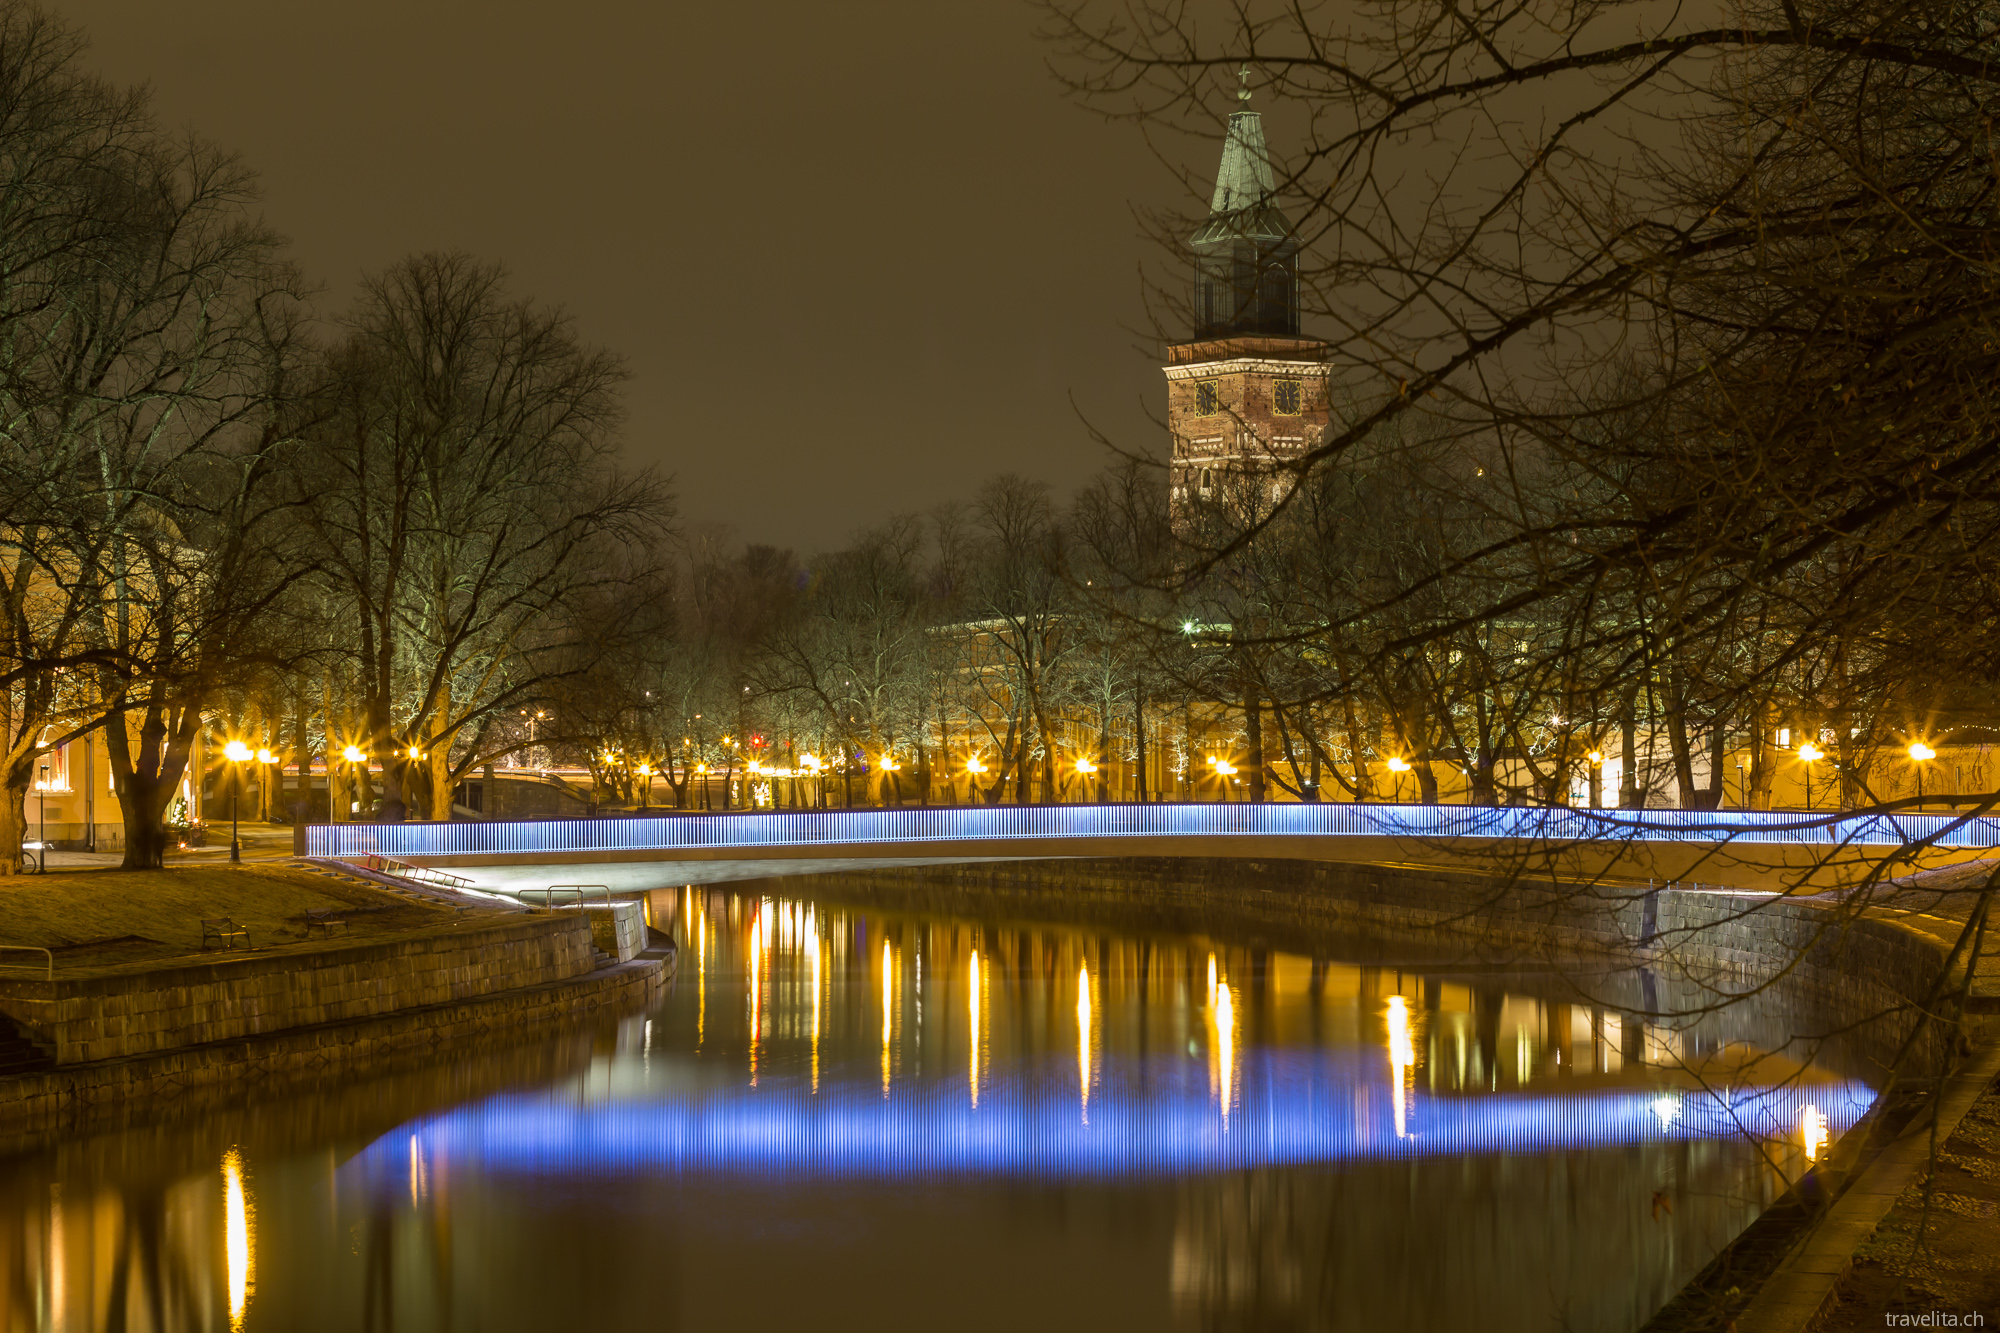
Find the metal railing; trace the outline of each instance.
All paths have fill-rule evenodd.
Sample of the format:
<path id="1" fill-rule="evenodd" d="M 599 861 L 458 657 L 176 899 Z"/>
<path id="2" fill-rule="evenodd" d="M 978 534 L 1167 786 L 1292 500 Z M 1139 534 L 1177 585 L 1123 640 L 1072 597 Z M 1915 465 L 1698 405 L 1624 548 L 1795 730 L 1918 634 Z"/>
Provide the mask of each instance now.
<path id="1" fill-rule="evenodd" d="M 43 953 L 47 961 L 46 965 L 45 980 L 52 981 L 53 973 L 53 955 L 49 949 L 38 946 L 22 946 L 0 945 L 0 951 L 26 951 Z M 4 966 L 15 966 L 10 963 Z"/>
<path id="2" fill-rule="evenodd" d="M 375 872 L 437 887 L 457 889 L 472 886 L 473 880 L 430 867 L 415 865 L 371 852 L 363 857 L 363 866 Z"/>
<path id="3" fill-rule="evenodd" d="M 1024 840 L 1154 838 L 1183 836 L 1473 838 L 1566 843 L 1613 842 L 1903 846 L 1923 840 L 1953 850 L 2000 847 L 2000 818 L 1898 813 L 1813 814 L 1783 811 L 1700 811 L 1304 803 L 1300 804 L 1176 804 L 913 808 L 548 821 L 313 825 L 305 829 L 308 857 L 630 852 Z"/>
<path id="4" fill-rule="evenodd" d="M 608 885 L 595 884 L 591 885 L 571 884 L 567 885 L 553 885 L 543 890 L 522 890 L 516 896 L 525 902 L 530 894 L 542 894 L 541 905 L 552 909 L 556 906 L 555 894 L 574 894 L 576 899 L 576 906 L 580 911 L 585 905 L 585 891 L 598 891 L 602 893 L 606 908 L 612 905 L 611 891 Z"/>

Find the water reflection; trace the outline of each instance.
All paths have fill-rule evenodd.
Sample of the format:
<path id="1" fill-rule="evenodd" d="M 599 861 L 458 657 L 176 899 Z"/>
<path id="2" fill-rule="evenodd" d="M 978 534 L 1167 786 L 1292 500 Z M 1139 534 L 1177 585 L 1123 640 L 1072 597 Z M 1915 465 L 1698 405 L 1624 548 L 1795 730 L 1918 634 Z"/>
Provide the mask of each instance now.
<path id="1" fill-rule="evenodd" d="M 225 1197 L 229 1310 L 232 1330 L 242 1329 L 253 1274 L 253 1253 L 249 1209 L 243 1179 L 243 1166 L 240 1152 L 233 1147 L 224 1155 L 222 1163 Z M 417 1202 L 413 1186 L 413 1203 Z"/>
<path id="2" fill-rule="evenodd" d="M 571 1039 L 567 1065 L 493 1077 L 485 1087 L 360 1084 L 259 1112 L 103 1136 L 17 1159 L 0 1172 L 0 1278 L 8 1328 L 72 1330 L 481 1329 L 620 1327 L 926 1326 L 965 1289 L 998 1289 L 963 1314 L 967 1329 L 1035 1327 L 1627 1329 L 1636 1325 L 1866 1108 L 1872 1094 L 1847 1066 L 1801 1067 L 1750 1021 L 1719 1015 L 1684 1030 L 1578 998 L 1561 976 L 1453 973 L 1289 953 L 1201 937 L 1107 933 L 1012 922 L 844 909 L 766 896 L 675 892 L 653 907 L 683 937 L 684 976 L 654 1011 Z M 906 1294 L 890 1315 L 830 1310 L 823 1296 L 881 1282 Z"/>

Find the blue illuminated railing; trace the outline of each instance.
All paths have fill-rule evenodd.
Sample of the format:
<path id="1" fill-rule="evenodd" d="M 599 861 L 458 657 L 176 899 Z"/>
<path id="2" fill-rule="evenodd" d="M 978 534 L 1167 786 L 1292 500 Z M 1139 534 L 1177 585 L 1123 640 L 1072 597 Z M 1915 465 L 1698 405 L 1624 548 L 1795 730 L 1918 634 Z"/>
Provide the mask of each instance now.
<path id="1" fill-rule="evenodd" d="M 826 811 L 548 821 L 312 825 L 304 831 L 308 857 L 390 856 L 407 857 L 535 853 L 651 852 L 1026 840 L 1083 840 L 1182 836 L 1472 838 L 1530 840 L 1557 844 L 1608 841 L 1900 846 L 1925 840 L 1943 848 L 1982 849 L 2000 846 L 2000 818 L 1898 813 L 1813 816 L 1795 812 L 1648 810 L 1304 803 L 1027 806 Z"/>
<path id="2" fill-rule="evenodd" d="M 1715 1093 L 1662 1094 L 1637 1090 L 1562 1096 L 1522 1094 L 1434 1097 L 1413 1093 L 1400 1134 L 1384 1088 L 1359 1112 L 1352 1088 L 1337 1098 L 1301 1087 L 1247 1100 L 1227 1117 L 1199 1089 L 1137 1095 L 1101 1089 L 1084 1109 L 1075 1097 L 1018 1083 L 989 1089 L 973 1107 L 963 1089 L 934 1084 L 885 1097 L 877 1086 L 837 1085 L 813 1094 L 797 1083 L 662 1100 L 616 1099 L 580 1105 L 570 1096 L 503 1096 L 430 1117 L 387 1135 L 355 1159 L 349 1169 L 406 1189 L 413 1148 L 502 1171 L 627 1177 L 638 1172 L 846 1177 L 1019 1176 L 1144 1176 L 1354 1160 L 1573 1149 L 1741 1136 L 1796 1145 L 1806 1106 L 1817 1109 L 1831 1142 L 1860 1118 L 1876 1096 L 1864 1083 L 1735 1090 L 1725 1102 Z"/>

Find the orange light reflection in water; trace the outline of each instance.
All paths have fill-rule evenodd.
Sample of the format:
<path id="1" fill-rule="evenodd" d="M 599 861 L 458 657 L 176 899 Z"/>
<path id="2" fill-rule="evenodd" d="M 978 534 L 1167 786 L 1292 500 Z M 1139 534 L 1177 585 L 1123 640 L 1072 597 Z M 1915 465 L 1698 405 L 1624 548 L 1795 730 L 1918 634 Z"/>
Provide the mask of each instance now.
<path id="1" fill-rule="evenodd" d="M 231 1333 L 239 1333 L 243 1327 L 249 1294 L 254 1282 L 254 1240 L 251 1228 L 250 1206 L 245 1187 L 241 1154 L 235 1147 L 223 1154 L 222 1165 L 225 1193 L 226 1231 L 226 1253 Z"/>
<path id="2" fill-rule="evenodd" d="M 882 1078 L 883 1096 L 887 1098 L 890 1090 L 891 1072 L 892 988 L 892 955 L 889 942 L 884 940 L 882 955 L 882 1011 L 883 1017 L 882 1040 Z"/>
<path id="3" fill-rule="evenodd" d="M 1389 1057 L 1391 1065 L 1395 1131 L 1397 1138 L 1408 1138 L 1406 1121 L 1408 1094 L 1407 1086 L 1413 1078 L 1414 1053 L 1406 1001 L 1398 994 L 1389 998 L 1387 1014 Z"/>
<path id="4" fill-rule="evenodd" d="M 1078 1055 L 1080 1079 L 1081 1112 L 1084 1123 L 1088 1124 L 1088 1115 L 1091 1078 L 1092 1001 L 1088 968 L 1080 968 L 1078 982 L 1077 1020 L 1078 1024 Z"/>
<path id="5" fill-rule="evenodd" d="M 970 955 L 969 1015 L 969 1083 L 971 1106 L 976 1109 L 979 1097 L 981 1029 L 981 970 L 979 954 L 975 948 Z"/>

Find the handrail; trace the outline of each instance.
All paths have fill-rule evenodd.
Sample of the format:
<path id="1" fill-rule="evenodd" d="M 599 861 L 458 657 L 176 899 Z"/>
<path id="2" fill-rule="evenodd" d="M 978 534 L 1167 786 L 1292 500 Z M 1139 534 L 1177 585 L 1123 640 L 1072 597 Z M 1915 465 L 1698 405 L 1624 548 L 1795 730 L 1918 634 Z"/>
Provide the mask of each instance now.
<path id="1" fill-rule="evenodd" d="M 372 853 L 364 857 L 364 866 L 372 871 L 436 886 L 455 889 L 469 887 L 474 883 L 471 879 L 433 868 L 415 865 L 378 854 Z"/>
<path id="2" fill-rule="evenodd" d="M 550 885 L 546 891 L 550 896 L 559 891 L 573 892 L 577 894 L 579 911 L 584 905 L 583 890 L 594 889 L 601 890 L 604 895 L 604 902 L 608 909 L 612 904 L 611 891 L 607 885 L 597 884 L 574 884 L 570 885 Z"/>
<path id="3" fill-rule="evenodd" d="M 631 817 L 592 820 L 314 825 L 305 829 L 310 857 L 411 856 L 741 850 L 863 844 L 913 844 L 1036 839 L 1106 841 L 1189 836 L 1534 840 L 1562 845 L 1593 842 L 1907 846 L 1921 840 L 1943 849 L 2000 848 L 2000 817 L 1878 811 L 1832 814 L 1786 811 L 1619 810 L 1606 808 L 1356 804 L 1341 802 L 931 807 Z"/>
<path id="4" fill-rule="evenodd" d="M 45 979 L 52 982 L 53 976 L 53 954 L 49 949 L 39 946 L 24 946 L 0 945 L 0 951 L 31 951 L 43 953 L 48 960 Z"/>

